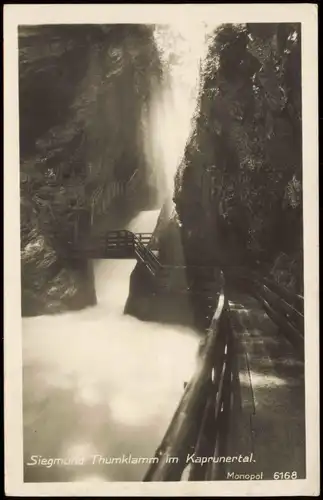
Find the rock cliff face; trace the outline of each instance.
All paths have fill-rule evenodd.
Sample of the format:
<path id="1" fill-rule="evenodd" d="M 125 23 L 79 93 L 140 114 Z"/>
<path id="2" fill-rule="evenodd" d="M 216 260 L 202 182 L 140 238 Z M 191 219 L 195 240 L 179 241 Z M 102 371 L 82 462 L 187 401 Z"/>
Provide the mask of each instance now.
<path id="1" fill-rule="evenodd" d="M 88 233 L 96 224 L 101 214 L 107 214 L 136 170 L 140 173 L 140 196 L 154 197 L 153 186 L 149 178 L 145 159 L 142 114 L 149 105 L 152 89 L 158 84 L 161 68 L 151 29 L 143 25 L 113 25 L 109 26 L 83 25 L 19 27 L 19 93 L 20 115 L 22 302 L 23 315 L 42 314 L 83 307 L 96 302 L 92 274 L 85 261 L 75 262 L 69 255 L 70 246 Z"/>
<path id="2" fill-rule="evenodd" d="M 195 266 L 211 265 L 220 267 L 240 265 L 258 268 L 295 292 L 303 292 L 302 198 L 302 132 L 301 109 L 301 36 L 299 24 L 280 24 L 222 25 L 210 36 L 207 56 L 202 67 L 200 94 L 192 133 L 187 142 L 183 159 L 177 170 L 173 202 L 168 201 L 161 213 L 152 241 L 162 263 Z M 142 303 L 151 316 L 152 310 L 149 306 L 149 288 L 145 292 L 140 285 L 139 271 L 135 270 L 132 277 L 131 293 L 125 310 L 144 318 L 146 313 L 139 307 Z M 157 318 L 167 317 L 173 303 L 171 298 L 167 306 L 161 299 Z M 178 317 L 182 313 L 178 307 Z"/>
<path id="3" fill-rule="evenodd" d="M 160 83 L 161 67 L 151 27 L 141 25 L 85 26 L 64 26 L 21 27 L 19 32 L 20 78 L 21 228 L 22 282 L 22 314 L 38 314 L 78 308 L 95 302 L 92 272 L 84 261 L 73 261 L 69 252 L 72 245 L 88 235 L 111 210 L 135 172 L 139 172 L 139 184 L 134 187 L 135 197 L 155 199 L 154 180 L 150 175 L 145 156 L 148 129 L 142 118 L 148 115 L 152 95 Z M 302 292 L 302 152 L 301 89 L 301 36 L 299 24 L 222 25 L 210 36 L 208 54 L 202 66 L 201 85 L 193 131 L 187 142 L 183 159 L 177 171 L 173 196 L 164 206 L 152 242 L 164 263 L 224 266 L 238 264 L 253 266 L 257 261 L 264 270 L 295 291 Z M 126 309 L 135 313 L 130 297 Z M 132 297 L 137 286 L 131 283 Z"/>
<path id="4" fill-rule="evenodd" d="M 184 158 L 177 172 L 174 197 L 178 227 L 187 264 L 212 263 L 222 266 L 235 264 L 252 266 L 258 261 L 265 272 L 271 272 L 283 283 L 298 292 L 302 291 L 302 134 L 301 107 L 301 36 L 299 24 L 276 24 L 222 25 L 210 36 L 208 53 L 203 69 L 199 106 L 192 135 L 187 143 Z"/>

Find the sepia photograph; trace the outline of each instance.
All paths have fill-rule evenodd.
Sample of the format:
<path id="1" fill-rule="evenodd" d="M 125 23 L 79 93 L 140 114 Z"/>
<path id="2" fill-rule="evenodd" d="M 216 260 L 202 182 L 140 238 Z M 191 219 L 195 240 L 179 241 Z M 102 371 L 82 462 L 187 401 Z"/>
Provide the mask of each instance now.
<path id="1" fill-rule="evenodd" d="M 212 483 L 209 491 L 225 493 L 227 485 L 238 482 L 240 490 L 265 481 L 256 494 L 265 495 L 272 482 L 289 488 L 312 478 L 317 466 L 309 468 L 308 415 L 308 366 L 316 363 L 318 283 L 306 279 L 306 231 L 312 219 L 315 244 L 315 214 L 319 210 L 313 190 L 314 209 L 305 211 L 305 177 L 317 175 L 317 164 L 304 153 L 304 129 L 311 138 L 304 89 L 304 30 L 300 15 L 272 22 L 265 16 L 259 21 L 228 22 L 216 14 L 185 22 L 184 5 L 180 19 L 170 15 L 137 23 L 138 15 L 109 22 L 108 14 L 95 22 L 83 15 L 83 22 L 62 17 L 60 22 L 25 22 L 21 15 L 16 26 L 17 76 L 17 175 L 19 191 L 16 195 L 19 224 L 16 252 L 21 256 L 14 269 L 20 280 L 15 302 L 21 331 L 16 376 L 21 382 L 21 472 L 23 485 L 63 484 L 137 483 L 144 492 L 149 483 L 186 484 L 185 493 L 194 482 L 197 496 L 204 495 L 200 485 Z M 307 335 L 313 339 L 314 355 L 308 360 Z M 311 318 L 314 326 L 309 332 L 307 306 L 313 298 Z M 311 398 L 318 400 L 314 373 Z M 311 489 L 318 492 L 317 476 Z M 311 150 L 317 146 L 313 134 Z M 315 7 L 311 19 L 317 22 Z"/>

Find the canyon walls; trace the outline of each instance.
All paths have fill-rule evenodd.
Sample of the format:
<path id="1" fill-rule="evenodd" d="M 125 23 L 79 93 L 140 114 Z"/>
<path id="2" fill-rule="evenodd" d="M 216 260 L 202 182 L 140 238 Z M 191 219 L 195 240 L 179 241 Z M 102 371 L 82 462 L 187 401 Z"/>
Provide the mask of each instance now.
<path id="1" fill-rule="evenodd" d="M 154 203 L 157 189 L 146 161 L 143 112 L 149 105 L 152 93 L 158 85 L 161 74 L 161 67 L 151 28 L 143 25 L 52 25 L 46 26 L 21 26 L 19 30 L 19 96 L 20 118 L 22 299 L 22 315 L 30 315 L 57 312 L 67 309 L 77 309 L 96 302 L 91 269 L 85 261 L 76 261 L 70 258 L 70 248 L 88 235 L 102 215 L 108 214 L 112 207 L 124 192 L 128 182 L 137 171 L 139 178 L 134 194 L 140 199 L 146 198 L 148 203 Z"/>
<path id="2" fill-rule="evenodd" d="M 261 24 L 223 24 L 209 33 L 207 56 L 201 63 L 200 88 L 191 131 L 188 136 L 184 153 L 176 172 L 173 196 L 164 206 L 153 236 L 152 245 L 159 253 L 159 258 L 163 264 L 187 266 L 215 266 L 224 269 L 239 266 L 258 270 L 294 292 L 303 294 L 302 139 L 301 99 L 301 38 L 300 25 L 283 23 Z M 126 310 L 138 315 L 142 303 L 149 309 L 149 290 L 143 293 L 139 269 L 133 272 L 131 289 L 136 291 L 129 298 Z M 168 316 L 167 309 L 172 309 L 171 300 L 168 306 L 161 300 L 160 309 L 164 308 L 164 317 Z"/>
<path id="3" fill-rule="evenodd" d="M 220 266 L 243 265 L 252 267 L 257 264 L 267 273 L 271 273 L 281 283 L 300 293 L 303 287 L 302 221 L 302 131 L 301 108 L 301 41 L 300 24 L 275 24 L 221 25 L 209 36 L 209 50 L 203 66 L 201 91 L 199 97 L 199 109 L 192 134 L 187 143 L 184 158 L 179 167 L 176 175 L 174 199 L 179 230 L 187 263 L 201 264 L 212 263 Z"/>
<path id="4" fill-rule="evenodd" d="M 169 30 L 142 25 L 75 25 L 19 27 L 19 95 L 20 117 L 22 299 L 23 314 L 40 314 L 80 308 L 96 302 L 91 268 L 85 263 L 71 258 L 70 249 L 78 242 L 87 238 L 121 200 L 127 199 L 127 182 L 138 177 L 131 195 L 142 203 L 142 207 L 154 207 L 166 199 L 152 242 L 162 262 L 166 264 L 228 266 L 236 265 L 257 266 L 291 289 L 302 294 L 302 131 L 301 108 L 301 34 L 299 25 L 290 23 L 222 25 L 209 32 L 206 58 L 202 52 L 205 33 L 201 32 L 199 45 L 192 51 L 189 31 L 184 44 L 176 35 L 169 48 Z M 195 71 L 198 66 L 201 81 L 196 91 Z M 155 40 L 166 48 L 163 61 Z"/>

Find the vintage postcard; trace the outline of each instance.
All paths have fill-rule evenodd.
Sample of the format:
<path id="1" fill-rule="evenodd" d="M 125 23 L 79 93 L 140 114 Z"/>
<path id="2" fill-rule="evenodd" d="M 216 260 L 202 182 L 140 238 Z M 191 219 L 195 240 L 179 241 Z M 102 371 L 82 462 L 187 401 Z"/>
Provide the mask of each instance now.
<path id="1" fill-rule="evenodd" d="M 7 495 L 32 496 L 315 496 L 319 494 L 319 417 L 318 150 L 318 21 L 316 4 L 184 5 L 6 5 L 4 11 L 4 156 L 5 228 L 5 478 Z"/>

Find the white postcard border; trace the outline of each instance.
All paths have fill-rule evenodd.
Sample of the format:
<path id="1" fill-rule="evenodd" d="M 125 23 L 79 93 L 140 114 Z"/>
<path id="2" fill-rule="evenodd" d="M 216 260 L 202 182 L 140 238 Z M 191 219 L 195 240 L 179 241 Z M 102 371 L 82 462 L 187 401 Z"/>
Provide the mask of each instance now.
<path id="1" fill-rule="evenodd" d="M 4 326 L 5 446 L 5 482 L 7 495 L 32 496 L 172 496 L 268 496 L 317 495 L 319 491 L 319 343 L 318 192 L 318 21 L 316 4 L 224 4 L 220 5 L 204 4 L 163 4 L 52 5 L 5 5 L 4 10 L 4 219 Z M 22 371 L 20 253 L 19 156 L 18 63 L 18 49 L 17 28 L 18 24 L 131 23 L 170 23 L 175 17 L 193 25 L 196 20 L 210 19 L 211 15 L 221 22 L 302 22 L 302 81 L 303 145 L 304 251 L 305 341 L 306 409 L 306 479 L 293 481 L 249 481 L 154 483 L 131 482 L 107 483 L 23 483 L 22 428 Z"/>

